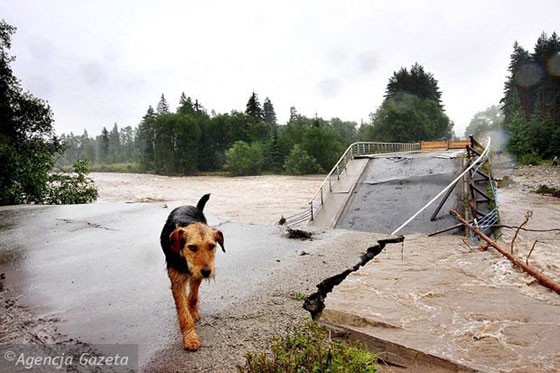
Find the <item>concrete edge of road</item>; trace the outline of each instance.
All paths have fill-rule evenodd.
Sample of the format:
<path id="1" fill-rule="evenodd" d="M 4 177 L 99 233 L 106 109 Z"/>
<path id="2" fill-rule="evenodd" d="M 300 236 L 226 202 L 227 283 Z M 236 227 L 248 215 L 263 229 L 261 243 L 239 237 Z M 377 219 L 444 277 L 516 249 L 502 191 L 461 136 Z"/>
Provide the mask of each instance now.
<path id="1" fill-rule="evenodd" d="M 364 156 L 364 158 L 356 158 L 348 163 L 346 172 L 336 185 L 334 189 L 330 194 L 322 207 L 318 212 L 312 221 L 308 222 L 309 226 L 320 228 L 329 229 L 334 228 L 337 222 L 347 205 L 365 170 L 371 159 Z"/>
<path id="2" fill-rule="evenodd" d="M 423 351 L 408 347 L 402 344 L 393 342 L 384 337 L 377 337 L 371 333 L 367 333 L 344 323 L 334 323 L 324 320 L 319 319 L 319 321 L 333 331 L 335 336 L 339 336 L 345 339 L 362 344 L 369 351 L 377 354 L 380 372 L 397 372 L 401 371 L 412 372 L 469 372 L 479 372 L 479 370 L 449 359 L 442 358 Z"/>

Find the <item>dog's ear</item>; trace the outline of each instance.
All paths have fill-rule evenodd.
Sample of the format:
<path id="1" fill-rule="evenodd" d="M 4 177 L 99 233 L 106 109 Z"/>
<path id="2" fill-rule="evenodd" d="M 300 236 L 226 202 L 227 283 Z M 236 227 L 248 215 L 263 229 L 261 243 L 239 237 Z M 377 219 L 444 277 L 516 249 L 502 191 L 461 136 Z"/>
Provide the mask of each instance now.
<path id="1" fill-rule="evenodd" d="M 214 229 L 215 240 L 219 243 L 221 247 L 223 252 L 226 252 L 224 244 L 224 239 L 223 234 L 220 230 Z"/>
<path id="2" fill-rule="evenodd" d="M 172 251 L 176 254 L 178 254 L 184 245 L 186 241 L 185 236 L 184 238 L 183 230 L 180 228 L 176 228 L 170 235 L 170 244 Z"/>

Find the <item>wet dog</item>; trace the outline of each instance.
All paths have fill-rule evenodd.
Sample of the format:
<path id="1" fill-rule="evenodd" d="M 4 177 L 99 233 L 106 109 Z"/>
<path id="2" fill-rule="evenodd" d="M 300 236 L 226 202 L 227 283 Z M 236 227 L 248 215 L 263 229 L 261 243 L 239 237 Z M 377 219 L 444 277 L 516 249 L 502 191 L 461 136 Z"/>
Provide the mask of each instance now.
<path id="1" fill-rule="evenodd" d="M 208 226 L 203 210 L 211 194 L 205 194 L 199 201 L 196 207 L 192 206 L 182 206 L 175 209 L 170 213 L 164 226 L 160 238 L 161 245 L 166 259 L 168 275 L 171 282 L 171 287 L 180 326 L 183 336 L 183 345 L 186 350 L 195 351 L 200 347 L 200 341 L 194 329 L 194 323 L 200 319 L 198 304 L 198 290 L 203 279 L 210 279 L 215 277 L 214 260 L 217 243 L 225 253 L 223 232 Z M 187 283 L 189 287 L 189 295 L 185 295 Z"/>

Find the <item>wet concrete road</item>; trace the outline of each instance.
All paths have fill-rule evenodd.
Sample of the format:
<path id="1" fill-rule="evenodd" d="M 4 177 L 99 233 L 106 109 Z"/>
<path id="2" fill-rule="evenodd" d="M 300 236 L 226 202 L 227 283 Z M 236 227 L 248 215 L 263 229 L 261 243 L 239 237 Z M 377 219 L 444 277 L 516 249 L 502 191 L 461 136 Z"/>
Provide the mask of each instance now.
<path id="1" fill-rule="evenodd" d="M 34 314 L 60 319 L 57 328 L 61 333 L 89 344 L 107 343 L 140 344 L 140 367 L 159 349 L 179 343 L 179 335 L 174 306 L 159 241 L 161 228 L 170 210 L 159 204 L 98 203 L 89 205 L 69 206 L 27 206 L 0 209 L 0 272 L 5 274 L 4 286 L 14 293 L 23 295 L 19 303 L 31 306 Z M 215 315 L 229 306 L 251 296 L 270 273 L 282 266 L 286 257 L 297 256 L 296 249 L 300 243 L 283 237 L 276 226 L 224 223 L 218 227 L 224 232 L 227 254 L 219 251 L 216 256 L 217 277 L 215 281 L 203 284 L 201 288 L 201 308 L 206 316 Z M 217 223 L 209 216 L 209 224 Z"/>
<path id="2" fill-rule="evenodd" d="M 336 226 L 338 228 L 389 234 L 403 223 L 446 187 L 461 172 L 461 150 L 423 153 L 405 153 L 386 156 L 379 156 L 371 160 L 358 183 Z M 440 201 L 436 201 L 401 231 L 399 234 L 422 233 L 429 233 L 452 226 L 457 222 L 448 214 L 449 210 L 458 207 L 461 202 L 459 197 L 462 185 L 458 183 L 454 193 L 447 201 L 435 221 L 431 223 L 430 218 Z"/>

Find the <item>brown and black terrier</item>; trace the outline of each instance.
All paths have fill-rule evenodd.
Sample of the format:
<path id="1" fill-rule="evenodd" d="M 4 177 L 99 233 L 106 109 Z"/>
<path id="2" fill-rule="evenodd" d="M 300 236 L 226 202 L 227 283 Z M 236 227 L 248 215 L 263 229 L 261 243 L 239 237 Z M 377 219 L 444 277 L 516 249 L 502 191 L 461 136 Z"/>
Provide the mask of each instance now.
<path id="1" fill-rule="evenodd" d="M 198 304 L 198 290 L 203 279 L 210 279 L 215 277 L 214 260 L 217 243 L 225 253 L 223 232 L 208 226 L 203 210 L 211 194 L 205 194 L 199 201 L 196 207 L 192 206 L 182 206 L 175 209 L 169 215 L 161 233 L 160 242 L 166 258 L 168 275 L 171 282 L 171 288 L 183 337 L 183 345 L 186 350 L 195 351 L 200 347 L 200 341 L 194 329 L 194 323 L 200 319 Z M 186 294 L 186 286 L 188 282 L 190 289 L 188 296 Z"/>

